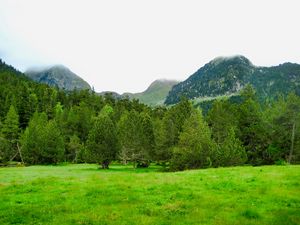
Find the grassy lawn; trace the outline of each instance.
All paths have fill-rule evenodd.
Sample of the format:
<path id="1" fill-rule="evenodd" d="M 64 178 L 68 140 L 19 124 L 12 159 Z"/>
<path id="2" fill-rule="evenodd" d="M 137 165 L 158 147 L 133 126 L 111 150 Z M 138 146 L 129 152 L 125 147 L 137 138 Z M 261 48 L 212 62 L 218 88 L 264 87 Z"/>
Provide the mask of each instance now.
<path id="1" fill-rule="evenodd" d="M 47 166 L 36 166 L 20 168 L 0 168 L 0 224 L 123 224 L 173 224 L 272 224 L 285 225 L 300 224 L 300 166 L 283 166 L 241 167 L 197 170 L 173 173 L 157 172 L 158 168 L 140 169 L 134 170 L 130 167 L 115 165 L 108 171 L 99 170 L 95 165 L 82 164 L 81 165 Z"/>

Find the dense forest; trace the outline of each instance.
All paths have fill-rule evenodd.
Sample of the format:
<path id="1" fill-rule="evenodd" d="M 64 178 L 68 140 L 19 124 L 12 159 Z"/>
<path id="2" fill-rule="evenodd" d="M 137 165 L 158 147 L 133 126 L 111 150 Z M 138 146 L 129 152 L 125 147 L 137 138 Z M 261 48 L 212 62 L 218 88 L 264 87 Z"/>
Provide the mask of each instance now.
<path id="1" fill-rule="evenodd" d="M 293 93 L 286 95 L 279 95 L 271 100 L 259 101 L 254 88 L 250 85 L 246 85 L 240 94 L 241 98 L 240 102 L 234 103 L 226 98 L 215 100 L 208 111 L 203 113 L 200 107 L 195 107 L 185 97 L 177 104 L 170 107 L 160 107 L 152 108 L 139 102 L 138 100 L 116 99 L 109 95 L 101 96 L 90 90 L 84 90 L 64 91 L 31 81 L 20 72 L 0 61 L 0 164 L 5 166 L 8 162 L 17 161 L 26 165 L 43 164 L 56 164 L 61 162 L 84 163 L 97 163 L 103 168 L 109 168 L 109 164 L 113 161 L 119 161 L 125 164 L 130 163 L 135 167 L 147 167 L 152 163 L 164 165 L 166 169 L 172 171 L 199 168 L 232 166 L 248 164 L 255 165 L 294 163 L 300 162 L 300 97 Z"/>

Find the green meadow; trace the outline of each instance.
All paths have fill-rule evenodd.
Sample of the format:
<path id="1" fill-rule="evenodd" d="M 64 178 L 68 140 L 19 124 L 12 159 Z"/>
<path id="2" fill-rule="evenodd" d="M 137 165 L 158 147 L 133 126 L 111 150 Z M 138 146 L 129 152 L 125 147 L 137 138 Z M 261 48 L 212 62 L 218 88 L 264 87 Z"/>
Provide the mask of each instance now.
<path id="1" fill-rule="evenodd" d="M 287 225 L 300 224 L 300 166 L 283 166 L 239 167 L 193 170 L 173 173 L 161 172 L 159 167 L 152 166 L 146 169 L 134 169 L 130 166 L 112 165 L 110 170 L 101 170 L 92 164 L 70 165 L 55 166 L 38 166 L 7 168 L 0 168 L 0 224 L 107 224 L 120 224 L 125 225 L 140 224 L 225 224 L 231 225 L 238 224 L 270 224 Z"/>

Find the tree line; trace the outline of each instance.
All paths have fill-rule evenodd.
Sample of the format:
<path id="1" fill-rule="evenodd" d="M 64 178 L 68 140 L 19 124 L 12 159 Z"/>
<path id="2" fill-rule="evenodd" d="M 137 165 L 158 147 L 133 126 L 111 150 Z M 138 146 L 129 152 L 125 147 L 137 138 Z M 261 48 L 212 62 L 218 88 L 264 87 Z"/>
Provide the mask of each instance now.
<path id="1" fill-rule="evenodd" d="M 136 100 L 122 99 L 115 99 L 111 95 L 101 96 L 91 91 L 76 91 L 66 92 L 30 81 L 15 72 L 12 68 L 4 70 L 0 68 L 0 163 L 4 164 L 10 161 L 19 161 L 28 165 L 43 164 L 54 164 L 62 162 L 83 163 L 98 163 L 102 168 L 107 169 L 112 161 L 118 161 L 124 164 L 130 163 L 135 167 L 147 167 L 152 163 L 163 165 L 169 170 L 173 171 L 198 168 L 219 167 L 242 165 L 246 164 L 257 165 L 292 163 L 298 163 L 300 159 L 300 97 L 292 93 L 287 96 L 282 96 L 262 103 L 258 101 L 254 89 L 250 86 L 246 86 L 241 93 L 241 98 L 239 102 L 233 102 L 228 99 L 219 99 L 214 101 L 210 109 L 205 113 L 198 107 L 194 107 L 185 97 L 177 104 L 171 107 L 160 107 L 152 108 L 140 103 Z"/>

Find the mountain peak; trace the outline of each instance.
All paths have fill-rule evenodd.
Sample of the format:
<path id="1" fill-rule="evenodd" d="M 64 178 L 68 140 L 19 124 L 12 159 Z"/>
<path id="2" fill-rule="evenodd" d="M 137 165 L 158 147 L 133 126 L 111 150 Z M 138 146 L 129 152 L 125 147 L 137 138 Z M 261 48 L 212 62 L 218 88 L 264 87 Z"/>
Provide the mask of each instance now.
<path id="1" fill-rule="evenodd" d="M 61 64 L 56 64 L 58 65 L 54 65 L 48 68 L 51 70 L 55 69 L 58 70 L 65 70 L 70 71 L 70 69 L 65 66 Z"/>
<path id="2" fill-rule="evenodd" d="M 32 68 L 26 71 L 25 74 L 30 78 L 36 81 L 41 83 L 45 83 L 51 86 L 57 87 L 61 89 L 69 90 L 80 89 L 91 89 L 90 85 L 80 77 L 74 73 L 68 68 L 63 65 L 54 65 L 52 66 L 45 67 L 39 68 Z"/>
<path id="3" fill-rule="evenodd" d="M 26 74 L 36 74 L 43 73 L 47 71 L 49 71 L 54 72 L 52 71 L 61 72 L 68 72 L 73 73 L 70 69 L 65 66 L 61 64 L 55 64 L 57 65 L 53 65 L 38 67 L 32 67 L 26 70 L 25 73 Z"/>
<path id="4" fill-rule="evenodd" d="M 239 63 L 246 64 L 252 66 L 253 66 L 252 62 L 249 59 L 242 55 L 234 55 L 232 56 L 221 56 L 214 58 L 211 62 L 210 60 L 209 64 L 217 65 L 221 63 Z"/>

